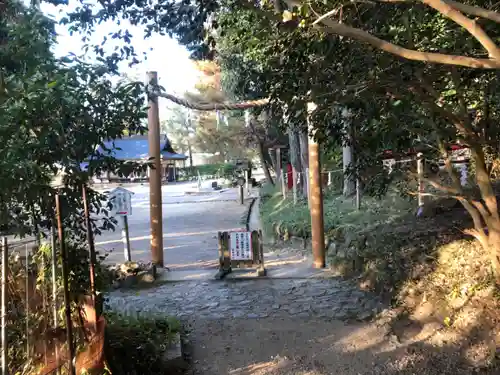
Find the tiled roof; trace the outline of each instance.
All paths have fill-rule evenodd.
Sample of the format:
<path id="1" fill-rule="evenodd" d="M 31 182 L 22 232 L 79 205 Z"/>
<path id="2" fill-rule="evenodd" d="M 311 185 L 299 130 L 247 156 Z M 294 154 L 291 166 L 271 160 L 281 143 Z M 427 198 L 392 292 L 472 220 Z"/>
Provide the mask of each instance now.
<path id="1" fill-rule="evenodd" d="M 117 139 L 113 141 L 105 142 L 105 150 L 99 147 L 98 151 L 107 155 L 109 151 L 111 156 L 120 160 L 141 160 L 149 158 L 149 145 L 147 136 L 132 136 L 130 137 L 125 137 L 121 139 Z M 172 148 L 169 140 L 166 135 L 162 135 L 160 142 L 161 155 L 164 160 L 186 160 L 188 156 L 181 154 L 177 154 Z"/>

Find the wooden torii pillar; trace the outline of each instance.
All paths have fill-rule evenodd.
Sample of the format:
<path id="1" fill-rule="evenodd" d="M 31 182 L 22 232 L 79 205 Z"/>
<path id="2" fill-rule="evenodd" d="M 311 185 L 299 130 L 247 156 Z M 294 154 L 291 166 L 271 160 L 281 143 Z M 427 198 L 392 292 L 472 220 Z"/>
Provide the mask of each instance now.
<path id="1" fill-rule="evenodd" d="M 148 113 L 148 135 L 149 153 L 153 160 L 153 167 L 149 172 L 150 206 L 150 215 L 151 235 L 150 242 L 152 259 L 152 263 L 159 267 L 164 267 L 163 250 L 162 190 L 161 187 L 162 165 L 160 142 L 160 131 L 159 108 L 158 97 L 148 92 L 148 102 L 149 106 Z M 158 86 L 158 79 L 157 72 L 147 72 L 148 84 Z"/>
<path id="2" fill-rule="evenodd" d="M 315 268 L 324 268 L 326 264 L 325 238 L 324 233 L 323 198 L 321 178 L 320 147 L 314 136 L 314 127 L 311 119 L 311 115 L 317 108 L 316 104 L 311 102 L 307 104 L 308 116 L 309 144 L 308 148 L 309 154 L 309 169 L 310 203 L 311 228 L 313 260 Z"/>

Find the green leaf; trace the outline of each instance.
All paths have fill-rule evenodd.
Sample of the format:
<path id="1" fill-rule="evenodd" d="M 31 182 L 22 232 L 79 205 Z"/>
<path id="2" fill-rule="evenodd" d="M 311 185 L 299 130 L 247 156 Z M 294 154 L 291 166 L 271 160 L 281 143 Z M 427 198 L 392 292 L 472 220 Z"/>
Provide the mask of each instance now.
<path id="1" fill-rule="evenodd" d="M 293 19 L 293 15 L 291 11 L 285 10 L 282 15 L 282 21 L 285 22 L 291 21 Z"/>
<path id="2" fill-rule="evenodd" d="M 453 96 L 457 94 L 457 91 L 455 89 L 451 89 L 446 91 L 441 94 L 445 97 L 448 97 Z"/>

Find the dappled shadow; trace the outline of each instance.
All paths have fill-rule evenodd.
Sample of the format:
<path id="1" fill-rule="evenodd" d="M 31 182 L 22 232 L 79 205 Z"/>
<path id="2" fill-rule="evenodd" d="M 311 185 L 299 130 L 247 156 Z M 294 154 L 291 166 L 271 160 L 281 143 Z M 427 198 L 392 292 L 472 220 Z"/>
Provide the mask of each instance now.
<path id="1" fill-rule="evenodd" d="M 460 240 L 473 238 L 465 236 L 463 231 L 472 225 L 470 217 L 466 211 L 459 205 L 454 204 L 447 207 L 438 205 L 425 216 L 417 218 L 412 212 L 395 218 L 389 222 L 380 224 L 373 228 L 352 233 L 342 233 L 340 241 L 336 232 L 330 233 L 336 244 L 328 254 L 332 265 L 348 276 L 359 274 L 363 276 L 362 287 L 375 290 L 388 297 L 398 294 L 400 288 L 409 280 L 416 281 L 421 279 L 435 271 L 439 256 L 438 249 L 442 246 Z"/>
<path id="2" fill-rule="evenodd" d="M 492 355 L 497 348 L 491 339 L 489 343 L 477 333 L 478 329 L 482 332 L 482 317 L 478 316 L 465 331 L 453 331 L 441 326 L 432 331 L 420 327 L 414 336 L 400 341 L 394 337 L 389 324 L 366 323 L 346 324 L 338 321 L 278 319 L 248 320 L 202 321 L 193 322 L 191 357 L 195 374 L 213 375 L 218 374 L 245 375 L 325 375 L 338 374 L 347 375 L 376 374 L 399 375 L 420 373 L 428 375 L 500 374 L 500 367 L 487 367 L 491 362 L 487 357 Z"/>

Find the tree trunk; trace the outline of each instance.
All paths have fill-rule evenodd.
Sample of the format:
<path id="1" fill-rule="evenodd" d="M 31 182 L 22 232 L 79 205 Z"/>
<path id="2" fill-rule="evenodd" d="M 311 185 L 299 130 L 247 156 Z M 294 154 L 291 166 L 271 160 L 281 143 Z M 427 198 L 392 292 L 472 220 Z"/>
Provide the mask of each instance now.
<path id="1" fill-rule="evenodd" d="M 488 228 L 488 239 L 487 244 L 491 259 L 493 271 L 494 271 L 497 284 L 500 286 L 500 219 L 498 209 L 497 199 L 491 183 L 490 177 L 487 171 L 484 152 L 481 147 L 476 145 L 476 146 L 471 147 L 471 155 L 475 161 L 476 171 L 476 181 L 481 193 L 481 196 L 484 202 L 484 206 L 480 203 L 476 207 L 485 207 L 486 209 L 481 210 L 480 213 Z"/>
<path id="2" fill-rule="evenodd" d="M 296 172 L 301 172 L 302 168 L 301 167 L 301 160 L 300 145 L 299 134 L 297 130 L 292 128 L 288 128 L 289 145 L 289 149 L 290 161 L 293 167 L 295 168 Z"/>
<path id="3" fill-rule="evenodd" d="M 275 184 L 272 178 L 271 174 L 269 170 L 269 165 L 266 158 L 265 150 L 264 141 L 256 130 L 255 128 L 253 115 L 252 117 L 251 113 L 248 118 L 248 124 L 252 131 L 253 138 L 257 145 L 257 149 L 261 165 L 263 169 L 266 179 L 268 183 L 274 186 Z M 271 156 L 269 153 L 271 159 L 271 163 L 273 161 Z M 266 122 L 268 118 L 266 114 Z"/>
<path id="4" fill-rule="evenodd" d="M 260 162 L 262 166 L 266 179 L 267 182 L 274 186 L 274 182 L 270 173 L 268 165 L 265 156 L 264 146 L 262 141 L 261 140 L 257 140 L 257 145 Z"/>
<path id="5" fill-rule="evenodd" d="M 275 162 L 274 166 L 275 168 L 275 174 L 276 184 L 281 187 L 282 185 L 282 181 L 283 177 L 282 172 L 283 174 L 282 161 L 283 160 L 282 153 L 282 149 L 280 148 L 276 148 L 274 149 L 275 155 L 274 162 Z"/>
<path id="6" fill-rule="evenodd" d="M 352 136 L 352 126 L 349 118 L 350 112 L 346 109 L 342 109 L 343 124 L 346 135 L 343 144 L 343 170 L 344 176 L 343 193 L 346 197 L 354 195 L 356 188 L 356 183 L 354 174 L 350 173 L 350 168 L 352 168 L 354 156 L 353 157 Z"/>
<path id="7" fill-rule="evenodd" d="M 295 193 L 296 195 L 297 190 L 295 186 L 299 181 L 300 184 L 300 178 L 296 178 L 300 175 L 301 170 L 302 172 L 301 163 L 300 144 L 299 133 L 295 127 L 291 127 L 288 129 L 289 145 L 289 156 L 292 167 L 292 174 L 287 177 L 291 178 Z M 293 171 L 295 169 L 295 174 Z"/>
<path id="8" fill-rule="evenodd" d="M 343 171 L 344 175 L 343 192 L 344 196 L 348 197 L 353 195 L 355 192 L 355 180 L 353 176 L 350 171 L 351 166 L 352 168 L 353 157 L 353 153 L 351 145 L 343 145 Z"/>
<path id="9" fill-rule="evenodd" d="M 490 228 L 489 227 L 488 246 L 489 248 L 487 249 L 490 255 L 492 266 L 495 276 L 497 285 L 500 286 L 500 221 L 496 220 L 496 223 L 489 224 L 496 229 Z"/>
<path id="10" fill-rule="evenodd" d="M 308 176 L 306 175 L 306 171 L 308 167 L 309 163 L 309 152 L 308 150 L 309 146 L 308 137 L 308 133 L 306 129 L 299 132 L 300 154 L 300 163 L 302 167 L 301 176 L 300 182 L 302 187 L 303 196 L 307 198 L 308 196 Z"/>
<path id="11" fill-rule="evenodd" d="M 193 166 L 193 162 L 192 147 L 189 141 L 187 143 L 188 148 L 188 152 L 190 165 L 191 169 Z"/>
<path id="12" fill-rule="evenodd" d="M 493 271 L 496 279 L 496 284 L 500 287 L 500 220 L 496 195 L 487 172 L 484 153 L 480 146 L 476 144 L 470 148 L 472 157 L 475 163 L 476 169 L 476 182 L 481 194 L 482 202 L 478 201 L 472 201 L 466 198 L 459 199 L 473 219 L 475 230 L 468 232 L 477 238 L 483 247 L 489 254 Z M 446 164 L 448 172 L 452 178 L 455 188 L 459 193 L 463 193 L 460 184 L 459 176 L 453 173 L 453 171 L 449 157 Z M 489 231 L 485 232 L 483 222 Z"/>
<path id="13" fill-rule="evenodd" d="M 267 151 L 271 165 L 272 168 L 275 173 L 277 169 L 276 163 L 276 159 L 272 149 L 268 148 Z"/>

